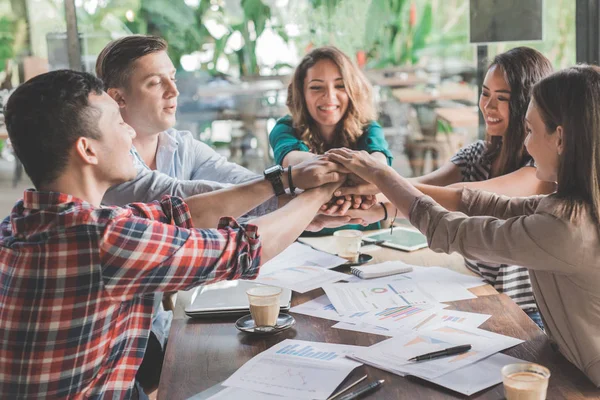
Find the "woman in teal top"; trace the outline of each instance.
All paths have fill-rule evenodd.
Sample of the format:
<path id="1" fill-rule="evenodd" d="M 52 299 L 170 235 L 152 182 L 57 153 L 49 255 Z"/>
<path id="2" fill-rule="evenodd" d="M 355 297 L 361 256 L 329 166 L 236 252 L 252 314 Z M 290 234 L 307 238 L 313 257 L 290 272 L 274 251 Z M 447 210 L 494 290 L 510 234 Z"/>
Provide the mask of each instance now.
<path id="1" fill-rule="evenodd" d="M 375 160 L 391 165 L 393 158 L 383 134 L 382 128 L 375 122 L 376 116 L 371 87 L 362 73 L 343 52 L 334 47 L 322 47 L 313 50 L 303 58 L 296 70 L 288 89 L 287 105 L 291 114 L 280 119 L 270 134 L 270 143 L 273 148 L 276 162 L 285 167 L 298 164 L 309 158 L 315 157 L 333 148 L 345 147 L 356 150 L 366 150 Z M 341 210 L 353 207 L 369 208 L 374 202 L 374 197 L 349 196 L 339 199 L 332 199 L 332 209 L 336 203 Z M 346 225 L 342 229 L 379 229 L 379 223 L 367 226 L 357 225 Z M 328 234 L 340 228 L 320 230 L 319 234 Z M 382 213 L 381 220 L 386 216 Z"/>

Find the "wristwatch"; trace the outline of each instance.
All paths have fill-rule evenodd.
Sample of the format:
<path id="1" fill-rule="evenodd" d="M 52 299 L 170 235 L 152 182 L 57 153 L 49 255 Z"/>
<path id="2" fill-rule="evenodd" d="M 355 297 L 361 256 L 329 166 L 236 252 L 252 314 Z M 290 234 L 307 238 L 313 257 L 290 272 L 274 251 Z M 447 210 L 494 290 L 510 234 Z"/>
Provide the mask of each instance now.
<path id="1" fill-rule="evenodd" d="M 275 165 L 266 169 L 265 169 L 264 173 L 265 179 L 269 181 L 272 185 L 276 196 L 279 196 L 285 193 L 285 189 L 281 177 L 284 171 L 284 169 L 279 165 Z"/>

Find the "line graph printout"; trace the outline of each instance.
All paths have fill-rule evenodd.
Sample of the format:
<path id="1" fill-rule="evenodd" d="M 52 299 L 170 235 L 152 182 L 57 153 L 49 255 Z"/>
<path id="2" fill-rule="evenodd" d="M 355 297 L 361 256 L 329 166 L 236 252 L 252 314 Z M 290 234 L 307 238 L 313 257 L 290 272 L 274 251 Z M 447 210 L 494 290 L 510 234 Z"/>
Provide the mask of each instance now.
<path id="1" fill-rule="evenodd" d="M 495 353 L 523 342 L 522 340 L 459 324 L 448 323 L 433 329 L 394 337 L 367 348 L 360 348 L 352 357 L 371 365 L 402 375 L 412 375 L 427 379 L 432 379 L 471 364 Z M 408 359 L 420 355 L 456 346 L 470 344 L 473 348 L 468 352 L 457 355 L 419 362 L 409 362 Z"/>
<path id="2" fill-rule="evenodd" d="M 392 282 L 382 283 L 357 283 L 324 285 L 323 288 L 331 302 L 339 314 L 348 315 L 358 312 L 368 312 L 373 311 L 380 312 L 387 309 L 411 306 L 422 306 L 426 308 L 433 306 L 438 303 L 413 284 L 404 282 Z"/>
<path id="3" fill-rule="evenodd" d="M 233 387 L 301 399 L 326 399 L 354 368 L 362 364 L 344 357 L 360 348 L 355 346 L 321 343 L 287 339 L 256 356 L 245 364 L 223 383 L 224 386 Z"/>

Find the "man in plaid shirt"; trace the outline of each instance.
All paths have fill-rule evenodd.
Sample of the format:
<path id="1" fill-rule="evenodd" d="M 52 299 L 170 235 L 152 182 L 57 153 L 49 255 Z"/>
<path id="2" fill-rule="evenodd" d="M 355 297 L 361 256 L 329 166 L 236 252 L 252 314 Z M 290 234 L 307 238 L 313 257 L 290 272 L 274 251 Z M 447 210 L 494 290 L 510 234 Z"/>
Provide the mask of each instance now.
<path id="1" fill-rule="evenodd" d="M 7 103 L 5 114 L 8 132 L 16 152 L 37 189 L 27 190 L 0 227 L 0 398 L 134 398 L 144 396 L 134 380 L 146 348 L 151 322 L 154 292 L 184 290 L 197 285 L 227 279 L 255 279 L 261 262 L 272 257 L 291 243 L 306 227 L 321 205 L 330 199 L 343 176 L 337 173 L 325 174 L 307 166 L 298 176 L 303 186 L 335 181 L 306 191 L 279 210 L 253 220 L 251 224 L 241 225 L 231 218 L 222 218 L 218 229 L 194 230 L 187 203 L 174 196 L 148 204 L 136 203 L 123 207 L 101 207 L 100 202 L 108 187 L 133 178 L 136 173 L 130 153 L 134 132 L 121 118 L 117 104 L 102 89 L 102 83 L 92 75 L 71 71 L 55 71 L 34 78 L 17 89 Z M 270 182 L 260 179 L 242 188 L 223 189 L 230 195 L 259 195 L 272 189 Z M 206 199 L 206 213 L 218 214 L 214 194 Z"/>

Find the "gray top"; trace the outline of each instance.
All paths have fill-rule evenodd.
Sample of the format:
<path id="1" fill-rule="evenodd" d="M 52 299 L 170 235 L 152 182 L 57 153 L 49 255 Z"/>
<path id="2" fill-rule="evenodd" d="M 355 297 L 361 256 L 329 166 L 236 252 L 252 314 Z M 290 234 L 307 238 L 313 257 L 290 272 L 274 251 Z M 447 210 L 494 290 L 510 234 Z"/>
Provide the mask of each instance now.
<path id="1" fill-rule="evenodd" d="M 587 208 L 583 207 L 569 219 L 563 216 L 564 203 L 554 195 L 522 198 L 512 198 L 464 188 L 459 212 L 449 212 L 425 195 L 416 199 L 409 214 L 411 223 L 427 236 L 430 248 L 437 252 L 451 253 L 456 252 L 468 258 L 483 259 L 502 264 L 517 264 L 528 268 L 536 300 L 548 334 L 559 346 L 560 352 L 571 362 L 584 372 L 596 386 L 600 386 L 600 278 L 600 241 L 599 228 Z"/>
<path id="2" fill-rule="evenodd" d="M 256 179 L 258 175 L 239 165 L 230 162 L 207 145 L 193 138 L 191 132 L 169 129 L 159 134 L 158 147 L 156 156 L 157 170 L 153 171 L 145 164 L 136 150 L 132 149 L 138 174 L 133 180 L 124 183 L 110 188 L 103 198 L 103 203 L 109 205 L 122 205 L 134 202 L 149 202 L 160 199 L 163 195 L 172 195 L 184 198 L 197 194 L 204 193 Z M 250 212 L 249 215 L 263 215 L 275 210 L 277 206 L 277 199 L 274 197 Z"/>

